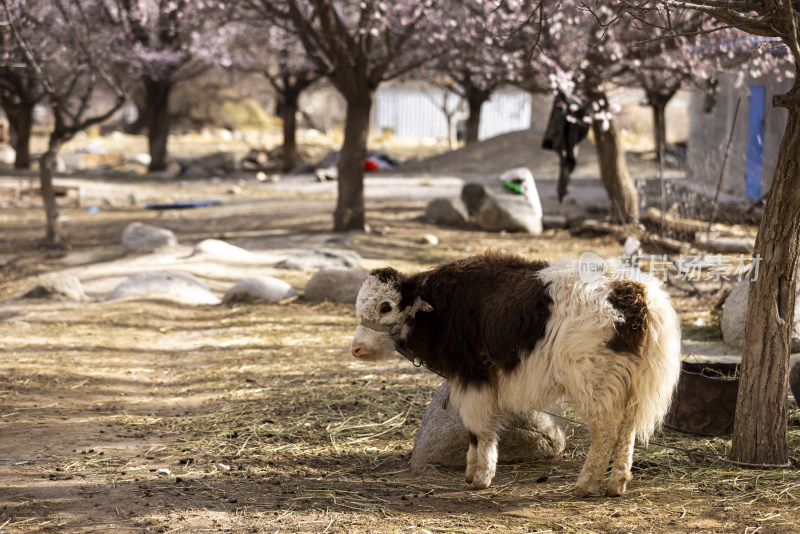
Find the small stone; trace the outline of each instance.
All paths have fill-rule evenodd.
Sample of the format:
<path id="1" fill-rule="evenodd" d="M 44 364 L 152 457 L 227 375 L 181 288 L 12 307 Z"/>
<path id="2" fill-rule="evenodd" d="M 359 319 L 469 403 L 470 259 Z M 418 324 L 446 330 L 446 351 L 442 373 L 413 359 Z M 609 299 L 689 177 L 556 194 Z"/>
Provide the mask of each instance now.
<path id="1" fill-rule="evenodd" d="M 439 244 L 439 240 L 438 237 L 432 234 L 427 234 L 422 237 L 419 240 L 420 243 L 426 245 L 430 245 L 434 246 Z"/>

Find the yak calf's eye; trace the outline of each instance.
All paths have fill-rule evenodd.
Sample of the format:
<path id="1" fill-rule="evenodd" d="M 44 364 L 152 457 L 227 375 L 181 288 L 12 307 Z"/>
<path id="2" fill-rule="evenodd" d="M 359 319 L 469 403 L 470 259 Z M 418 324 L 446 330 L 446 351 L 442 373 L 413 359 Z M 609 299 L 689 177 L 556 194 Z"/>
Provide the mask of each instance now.
<path id="1" fill-rule="evenodd" d="M 391 305 L 387 302 L 385 302 L 380 305 L 380 313 L 383 314 L 389 313 L 392 309 Z"/>

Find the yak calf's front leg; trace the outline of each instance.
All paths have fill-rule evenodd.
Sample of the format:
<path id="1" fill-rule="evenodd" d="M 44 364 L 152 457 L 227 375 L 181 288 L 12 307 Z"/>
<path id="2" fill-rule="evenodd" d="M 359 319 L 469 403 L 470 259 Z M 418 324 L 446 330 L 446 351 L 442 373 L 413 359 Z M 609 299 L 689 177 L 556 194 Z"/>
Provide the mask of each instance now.
<path id="1" fill-rule="evenodd" d="M 467 466 L 465 474 L 465 479 L 472 489 L 481 489 L 489 487 L 495 474 L 497 459 L 497 432 L 499 428 L 499 413 L 494 392 L 488 385 L 463 387 L 455 382 L 450 384 L 450 401 L 457 409 L 460 417 L 470 436 L 470 445 L 467 454 Z"/>
<path id="2" fill-rule="evenodd" d="M 470 445 L 467 454 L 467 466 L 465 474 L 465 479 L 472 489 L 483 489 L 490 486 L 496 472 L 497 454 L 497 437 L 495 433 L 478 437 L 470 431 Z"/>

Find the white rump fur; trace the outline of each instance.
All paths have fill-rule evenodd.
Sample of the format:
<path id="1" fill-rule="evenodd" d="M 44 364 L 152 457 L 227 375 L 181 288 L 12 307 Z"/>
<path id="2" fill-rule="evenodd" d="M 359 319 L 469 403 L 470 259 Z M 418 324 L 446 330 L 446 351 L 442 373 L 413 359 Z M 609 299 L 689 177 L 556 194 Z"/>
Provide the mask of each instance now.
<path id="1" fill-rule="evenodd" d="M 471 445 L 467 457 L 467 479 L 476 489 L 489 486 L 494 475 L 497 455 L 496 438 L 503 412 L 546 409 L 563 400 L 569 401 L 589 427 L 591 434 L 591 448 L 574 491 L 577 496 L 585 496 L 598 491 L 611 457 L 615 460 L 606 493 L 613 496 L 623 494 L 630 474 L 635 437 L 645 444 L 666 415 L 680 373 L 680 330 L 678 318 L 667 295 L 655 279 L 640 279 L 645 286 L 648 317 L 648 330 L 642 354 L 632 355 L 613 351 L 605 345 L 615 333 L 615 326 L 622 318 L 608 300 L 610 289 L 608 276 L 592 282 L 581 281 L 574 262 L 561 261 L 540 271 L 553 303 L 544 336 L 530 355 L 511 373 L 500 373 L 494 386 L 463 386 L 456 381 L 451 381 L 450 398 L 468 429 L 479 438 L 477 445 Z"/>

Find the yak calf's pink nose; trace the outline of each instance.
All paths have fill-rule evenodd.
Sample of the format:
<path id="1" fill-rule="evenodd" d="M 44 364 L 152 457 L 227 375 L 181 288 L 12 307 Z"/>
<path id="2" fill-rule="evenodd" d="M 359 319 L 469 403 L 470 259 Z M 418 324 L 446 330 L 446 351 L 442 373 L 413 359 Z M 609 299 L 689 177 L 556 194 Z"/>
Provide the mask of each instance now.
<path id="1" fill-rule="evenodd" d="M 363 351 L 362 347 L 358 344 L 354 344 L 351 348 L 351 352 L 353 356 L 359 356 Z"/>

